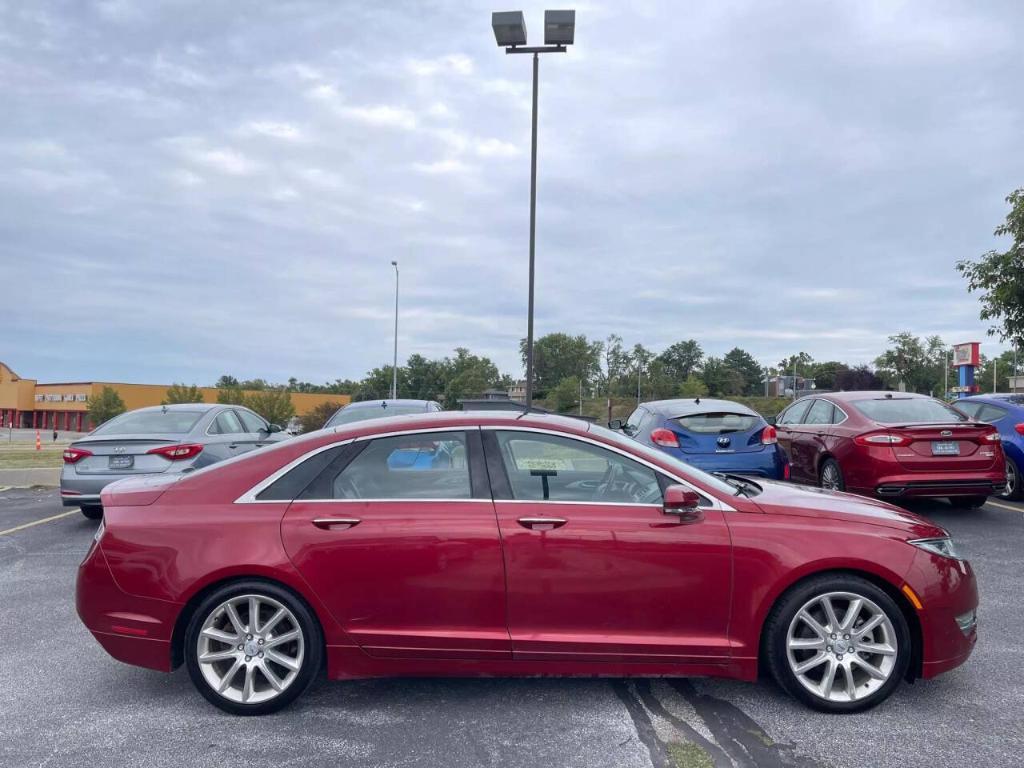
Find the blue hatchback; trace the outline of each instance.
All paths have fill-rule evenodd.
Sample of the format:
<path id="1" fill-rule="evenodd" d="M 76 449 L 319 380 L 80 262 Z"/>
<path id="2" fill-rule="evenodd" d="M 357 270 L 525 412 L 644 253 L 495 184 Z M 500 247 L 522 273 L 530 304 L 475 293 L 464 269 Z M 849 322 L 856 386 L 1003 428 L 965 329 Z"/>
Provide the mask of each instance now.
<path id="1" fill-rule="evenodd" d="M 967 397 L 956 401 L 952 404 L 972 419 L 992 424 L 998 429 L 1002 440 L 1002 445 L 1007 461 L 1006 475 L 1007 479 L 1006 490 L 1000 497 L 1008 499 L 1024 499 L 1024 485 L 1022 485 L 1022 472 L 1024 472 L 1024 394 L 990 394 Z"/>
<path id="2" fill-rule="evenodd" d="M 776 431 L 762 416 L 744 405 L 726 400 L 698 398 L 655 401 L 641 404 L 625 422 L 613 421 L 608 425 L 645 444 L 653 446 L 702 470 L 756 476 L 780 480 L 789 478 L 789 464 L 784 452 L 777 443 Z"/>

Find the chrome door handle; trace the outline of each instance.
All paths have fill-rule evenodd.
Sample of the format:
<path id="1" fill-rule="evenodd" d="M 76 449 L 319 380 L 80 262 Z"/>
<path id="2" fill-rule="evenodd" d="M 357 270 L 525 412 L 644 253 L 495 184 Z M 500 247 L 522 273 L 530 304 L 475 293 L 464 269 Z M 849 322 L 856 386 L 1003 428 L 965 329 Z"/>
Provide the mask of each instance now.
<path id="1" fill-rule="evenodd" d="M 317 518 L 313 519 L 312 523 L 319 528 L 327 530 L 338 528 L 350 529 L 362 521 L 358 518 L 332 518 Z"/>
<path id="2" fill-rule="evenodd" d="M 531 530 L 550 530 L 561 527 L 566 524 L 567 520 L 563 518 L 547 517 L 523 517 L 516 520 L 520 525 Z"/>

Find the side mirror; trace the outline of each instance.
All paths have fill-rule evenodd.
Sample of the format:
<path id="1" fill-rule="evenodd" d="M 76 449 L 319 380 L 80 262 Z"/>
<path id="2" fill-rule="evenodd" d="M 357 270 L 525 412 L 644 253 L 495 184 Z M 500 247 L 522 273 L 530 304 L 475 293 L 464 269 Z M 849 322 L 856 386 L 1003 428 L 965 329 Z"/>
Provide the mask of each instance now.
<path id="1" fill-rule="evenodd" d="M 620 419 L 616 419 L 608 422 L 608 428 L 613 430 L 620 431 L 624 429 L 625 423 Z"/>
<path id="2" fill-rule="evenodd" d="M 268 429 L 268 433 L 277 433 L 282 431 L 282 426 L 275 424 L 270 424 Z"/>
<path id="3" fill-rule="evenodd" d="M 671 485 L 664 490 L 663 510 L 664 514 L 678 516 L 681 523 L 694 523 L 703 520 L 704 516 L 703 512 L 700 508 L 700 496 L 694 491 L 681 485 Z"/>

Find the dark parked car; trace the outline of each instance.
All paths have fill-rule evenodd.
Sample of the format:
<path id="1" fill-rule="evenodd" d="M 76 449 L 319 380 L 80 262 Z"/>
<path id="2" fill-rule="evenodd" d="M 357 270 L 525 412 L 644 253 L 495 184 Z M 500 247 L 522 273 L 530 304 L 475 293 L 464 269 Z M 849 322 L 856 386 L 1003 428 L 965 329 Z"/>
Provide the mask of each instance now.
<path id="1" fill-rule="evenodd" d="M 1006 460 L 1006 487 L 1001 496 L 1006 499 L 1017 500 L 1024 498 L 1024 479 L 1021 474 L 1024 470 L 1024 394 L 991 394 L 965 398 L 955 402 L 953 406 L 975 420 L 991 424 L 997 428 L 1002 439 L 1002 445 Z"/>
<path id="2" fill-rule="evenodd" d="M 1002 492 L 1005 485 L 1005 464 L 998 431 L 993 426 L 973 421 L 955 409 L 934 398 L 910 393 L 869 391 L 825 394 L 800 398 L 778 415 L 776 423 L 778 439 L 790 458 L 792 480 L 825 488 L 887 498 L 946 497 L 955 506 L 980 507 L 989 495 Z"/>
<path id="3" fill-rule="evenodd" d="M 365 420 L 401 415 L 437 412 L 442 410 L 441 404 L 433 401 L 410 399 L 384 399 L 361 401 L 347 404 L 334 413 L 325 424 L 324 428 L 338 426 Z"/>
<path id="4" fill-rule="evenodd" d="M 167 473 L 174 474 L 192 471 L 290 437 L 279 426 L 271 424 L 250 409 L 235 405 L 191 403 L 143 408 L 124 413 L 102 424 L 86 436 L 75 441 L 64 452 L 60 488 L 63 506 L 78 506 L 85 517 L 96 520 L 102 516 L 101 492 L 107 485 L 123 478 Z"/>
<path id="5" fill-rule="evenodd" d="M 640 404 L 625 422 L 616 421 L 608 425 L 647 445 L 651 445 L 679 459 L 708 472 L 734 473 L 776 479 L 789 479 L 789 468 L 785 453 L 777 446 L 776 429 L 756 412 L 744 405 L 727 400 L 696 398 L 656 401 Z"/>
<path id="6" fill-rule="evenodd" d="M 709 475 L 662 451 L 580 420 L 534 414 L 475 411 L 372 420 L 315 432 L 192 474 L 117 483 L 104 491 L 105 519 L 77 574 L 77 612 L 99 643 L 120 661 L 167 672 L 184 662 L 197 689 L 214 705 L 236 714 L 262 714 L 285 707 L 325 671 L 332 680 L 390 676 L 722 676 L 754 682 L 765 668 L 799 701 L 830 712 L 855 712 L 884 701 L 906 678 L 931 678 L 964 663 L 976 643 L 977 588 L 973 571 L 941 527 L 883 502 L 770 481 Z"/>

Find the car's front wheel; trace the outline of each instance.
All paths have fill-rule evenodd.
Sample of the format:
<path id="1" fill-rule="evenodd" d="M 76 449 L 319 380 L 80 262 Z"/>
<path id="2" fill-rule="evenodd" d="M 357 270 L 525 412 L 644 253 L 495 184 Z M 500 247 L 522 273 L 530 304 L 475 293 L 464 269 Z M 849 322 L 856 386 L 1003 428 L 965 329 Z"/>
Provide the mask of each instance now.
<path id="1" fill-rule="evenodd" d="M 103 510 L 101 506 L 97 505 L 84 505 L 80 506 L 81 515 L 90 520 L 100 520 L 103 516 Z"/>
<path id="2" fill-rule="evenodd" d="M 1016 500 L 1024 498 L 1024 488 L 1021 487 L 1022 479 L 1020 469 L 1012 459 L 1006 458 L 1006 486 L 1005 491 L 999 497 L 1009 500 Z"/>
<path id="3" fill-rule="evenodd" d="M 211 703 L 228 712 L 241 715 L 261 715 L 279 710 L 295 700 L 311 683 L 321 666 L 323 655 L 323 642 L 319 623 L 306 605 L 287 590 L 268 582 L 246 581 L 225 586 L 209 595 L 195 611 L 185 637 L 185 658 L 190 677 L 198 689 Z"/>
<path id="4" fill-rule="evenodd" d="M 826 575 L 810 579 L 790 591 L 774 606 L 765 629 L 765 651 L 769 668 L 780 685 L 796 698 L 814 709 L 839 713 L 859 712 L 877 705 L 892 693 L 906 673 L 912 653 L 910 633 L 903 612 L 889 595 L 871 582 L 853 575 Z"/>

